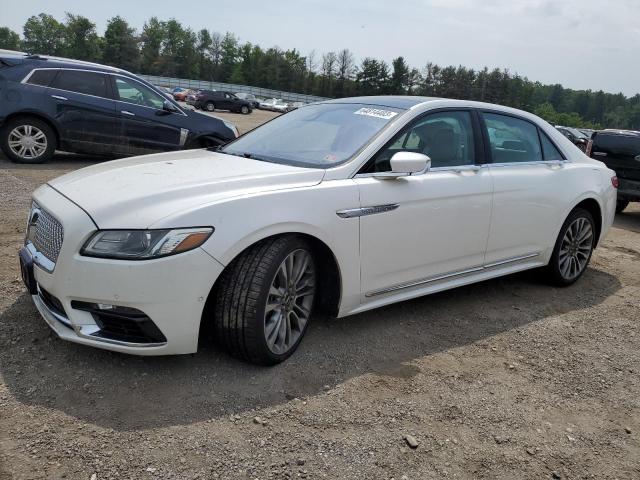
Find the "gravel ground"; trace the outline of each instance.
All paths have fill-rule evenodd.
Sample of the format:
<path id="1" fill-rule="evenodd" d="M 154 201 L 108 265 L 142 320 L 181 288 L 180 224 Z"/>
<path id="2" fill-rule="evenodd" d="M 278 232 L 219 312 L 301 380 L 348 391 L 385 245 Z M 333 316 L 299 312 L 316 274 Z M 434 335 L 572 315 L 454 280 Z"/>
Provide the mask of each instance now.
<path id="1" fill-rule="evenodd" d="M 20 283 L 16 255 L 22 239 L 31 190 L 51 178 L 93 162 L 89 159 L 61 154 L 45 166 L 16 166 L 0 158 L 0 479 L 292 479 L 296 478 L 361 479 L 492 478 L 640 479 L 640 209 L 636 204 L 616 219 L 615 227 L 594 256 L 590 268 L 576 285 L 562 290 L 546 286 L 532 273 L 519 274 L 406 302 L 345 319 L 316 318 L 298 352 L 287 363 L 271 368 L 260 368 L 238 362 L 209 346 L 194 355 L 162 358 L 138 358 L 79 346 L 56 339 L 36 311 Z M 245 131 L 266 112 L 256 112 L 250 117 L 227 114 Z"/>

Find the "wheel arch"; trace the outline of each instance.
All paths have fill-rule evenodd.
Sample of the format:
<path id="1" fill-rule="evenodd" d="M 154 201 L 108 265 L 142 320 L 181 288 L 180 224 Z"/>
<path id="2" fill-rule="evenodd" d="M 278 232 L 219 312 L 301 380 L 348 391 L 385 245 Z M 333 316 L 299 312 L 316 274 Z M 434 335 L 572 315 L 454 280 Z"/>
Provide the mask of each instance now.
<path id="1" fill-rule="evenodd" d="M 596 232 L 595 238 L 594 249 L 598 246 L 602 230 L 603 220 L 603 209 L 600 203 L 595 196 L 586 195 L 575 202 L 573 206 L 567 211 L 562 219 L 562 224 L 564 222 L 571 212 L 577 208 L 582 208 L 588 211 L 594 219 Z"/>
<path id="2" fill-rule="evenodd" d="M 27 110 L 22 111 L 14 112 L 4 117 L 2 124 L 3 128 L 9 122 L 19 118 L 35 118 L 44 122 L 48 124 L 51 128 L 56 138 L 56 147 L 61 147 L 61 138 L 59 130 L 55 122 L 49 117 L 41 113 Z"/>
<path id="3" fill-rule="evenodd" d="M 320 282 L 318 301 L 315 308 L 319 308 L 321 312 L 327 315 L 334 316 L 338 314 L 342 297 L 342 275 L 339 263 L 333 251 L 328 244 L 317 236 L 303 231 L 289 230 L 276 233 L 269 233 L 256 237 L 252 237 L 250 242 L 239 242 L 243 247 L 234 250 L 233 255 L 223 264 L 224 268 L 212 286 L 206 300 L 200 323 L 200 338 L 212 332 L 213 322 L 210 321 L 213 315 L 217 290 L 222 273 L 229 268 L 233 261 L 249 249 L 258 243 L 278 237 L 285 236 L 297 236 L 302 238 L 310 244 L 313 256 L 319 270 Z"/>

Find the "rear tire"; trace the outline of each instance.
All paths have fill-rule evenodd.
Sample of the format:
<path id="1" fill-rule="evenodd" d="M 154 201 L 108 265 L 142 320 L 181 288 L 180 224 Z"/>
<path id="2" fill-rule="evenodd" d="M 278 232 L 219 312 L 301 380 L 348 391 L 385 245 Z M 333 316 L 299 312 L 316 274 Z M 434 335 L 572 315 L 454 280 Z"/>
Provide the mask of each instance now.
<path id="1" fill-rule="evenodd" d="M 219 344 L 234 356 L 249 362 L 262 365 L 273 365 L 284 361 L 296 350 L 307 328 L 315 300 L 317 273 L 310 246 L 300 237 L 291 235 L 266 239 L 249 248 L 234 260 L 222 274 L 217 288 L 213 315 L 215 335 Z"/>
<path id="2" fill-rule="evenodd" d="M 626 209 L 630 202 L 628 200 L 624 200 L 618 199 L 616 205 L 616 210 L 615 210 L 617 214 L 621 213 Z"/>
<path id="3" fill-rule="evenodd" d="M 214 112 L 215 110 L 215 105 L 213 102 L 209 101 L 204 106 L 205 110 L 209 112 Z"/>
<path id="4" fill-rule="evenodd" d="M 243 105 L 240 110 L 242 114 L 246 114 L 245 115 L 250 113 L 250 110 L 248 106 L 244 105 Z"/>
<path id="5" fill-rule="evenodd" d="M 556 286 L 568 286 L 576 282 L 585 272 L 591 258 L 596 240 L 596 230 L 594 220 L 590 212 L 581 208 L 576 208 L 569 215 L 563 224 L 555 244 L 549 263 L 546 268 L 547 277 L 550 283 Z"/>
<path id="6" fill-rule="evenodd" d="M 8 121 L 0 130 L 0 147 L 7 157 L 12 161 L 17 163 L 34 164 L 38 164 L 46 162 L 53 156 L 57 145 L 57 141 L 55 133 L 51 127 L 45 122 L 37 118 L 31 117 L 22 117 Z"/>

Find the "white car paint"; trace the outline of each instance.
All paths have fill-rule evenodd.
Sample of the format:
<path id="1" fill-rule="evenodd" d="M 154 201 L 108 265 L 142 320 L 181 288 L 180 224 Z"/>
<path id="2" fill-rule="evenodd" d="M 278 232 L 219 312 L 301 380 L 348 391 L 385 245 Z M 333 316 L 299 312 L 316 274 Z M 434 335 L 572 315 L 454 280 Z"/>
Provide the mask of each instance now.
<path id="1" fill-rule="evenodd" d="M 200 323 L 207 295 L 224 268 L 245 249 L 261 239 L 281 233 L 304 233 L 325 242 L 337 261 L 341 280 L 340 317 L 414 297 L 547 264 L 560 228 L 571 209 L 585 198 L 597 201 L 602 213 L 602 239 L 613 222 L 616 194 L 610 180 L 614 172 L 581 152 L 559 132 L 533 115 L 504 107 L 465 101 L 426 99 L 398 116 L 349 162 L 324 170 L 274 164 L 202 150 L 167 153 L 104 163 L 74 172 L 50 182 L 34 192 L 34 200 L 64 225 L 64 243 L 52 274 L 36 266 L 36 281 L 62 301 L 74 329 L 59 326 L 44 304 L 33 296 L 40 311 L 61 338 L 108 349 L 144 355 L 190 353 L 196 350 Z M 356 175 L 362 165 L 412 119 L 433 109 L 446 108 L 484 108 L 517 115 L 537 123 L 565 155 L 567 161 L 432 169 L 423 174 L 386 181 L 369 174 Z M 174 228 L 212 225 L 216 232 L 199 248 L 182 254 L 146 261 L 109 260 L 82 256 L 79 251 L 96 229 Z M 167 344 L 151 347 L 104 341 L 83 335 L 83 329 L 96 327 L 89 314 L 70 308 L 72 299 L 134 307 L 148 314 L 167 337 Z M 399 207 L 379 214 L 346 219 L 336 214 L 344 210 L 395 203 Z"/>

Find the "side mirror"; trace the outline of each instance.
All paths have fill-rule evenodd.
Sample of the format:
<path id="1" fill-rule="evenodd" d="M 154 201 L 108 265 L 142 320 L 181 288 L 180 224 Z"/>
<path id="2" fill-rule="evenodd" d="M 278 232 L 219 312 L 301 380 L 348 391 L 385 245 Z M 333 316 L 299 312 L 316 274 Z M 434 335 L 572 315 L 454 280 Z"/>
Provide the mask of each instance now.
<path id="1" fill-rule="evenodd" d="M 164 111 L 172 113 L 179 111 L 178 110 L 175 105 L 171 102 L 167 100 L 166 99 L 163 103 L 163 111 Z"/>
<path id="2" fill-rule="evenodd" d="M 421 153 L 402 151 L 394 154 L 390 160 L 391 171 L 387 172 L 381 172 L 373 174 L 374 178 L 387 179 L 395 179 L 397 178 L 426 173 L 429 169 L 431 165 L 431 160 L 428 156 Z"/>

